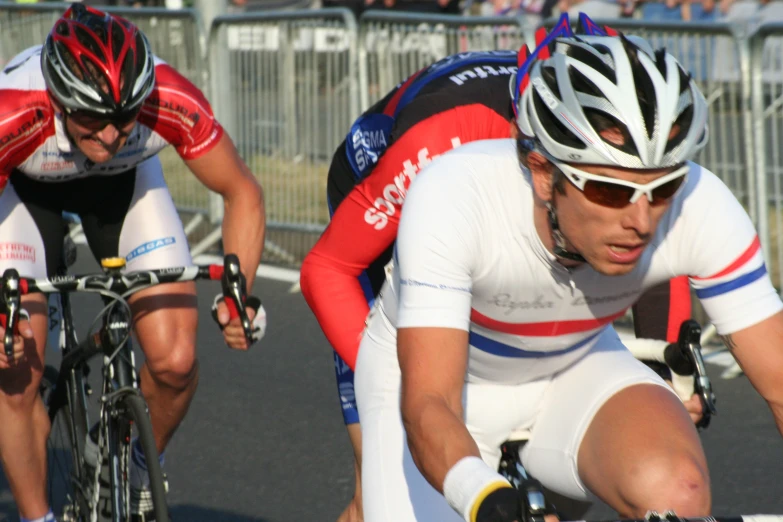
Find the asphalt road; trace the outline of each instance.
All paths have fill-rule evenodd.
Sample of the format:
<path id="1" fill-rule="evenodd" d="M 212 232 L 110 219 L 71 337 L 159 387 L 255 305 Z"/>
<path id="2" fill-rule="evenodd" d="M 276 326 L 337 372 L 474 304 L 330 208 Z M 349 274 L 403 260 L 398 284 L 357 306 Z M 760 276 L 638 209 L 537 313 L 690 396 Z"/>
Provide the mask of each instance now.
<path id="1" fill-rule="evenodd" d="M 199 388 L 188 415 L 166 453 L 166 466 L 171 488 L 169 500 L 174 521 L 182 522 L 333 522 L 351 496 L 353 489 L 352 455 L 342 422 L 334 378 L 331 351 L 300 293 L 289 293 L 290 284 L 262 279 L 256 285 L 270 317 L 266 338 L 249 352 L 233 352 L 225 346 L 207 311 L 218 288 L 217 283 L 201 283 L 200 299 L 199 354 L 201 368 Z M 776 431 L 769 410 L 745 378 L 720 380 L 718 366 L 710 366 L 718 399 L 719 414 L 702 436 L 710 464 L 715 514 L 783 513 L 783 443 Z M 16 521 L 17 514 L 6 482 L 0 474 L 0 521 Z M 75 304 L 82 331 L 99 306 L 91 298 L 80 298 Z M 586 518 L 605 518 L 613 515 L 606 506 L 593 505 Z M 96 265 L 80 261 L 76 272 L 90 271 Z M 52 363 L 58 355 L 49 351 Z"/>

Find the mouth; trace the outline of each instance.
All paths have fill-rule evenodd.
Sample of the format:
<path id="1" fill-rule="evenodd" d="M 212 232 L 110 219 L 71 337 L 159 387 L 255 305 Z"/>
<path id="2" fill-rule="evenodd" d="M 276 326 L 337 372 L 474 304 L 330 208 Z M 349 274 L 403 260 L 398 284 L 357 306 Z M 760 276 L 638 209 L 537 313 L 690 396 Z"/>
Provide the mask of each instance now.
<path id="1" fill-rule="evenodd" d="M 608 247 L 610 258 L 613 262 L 624 264 L 632 263 L 637 261 L 643 252 L 646 245 L 643 243 L 638 244 L 610 244 Z"/>

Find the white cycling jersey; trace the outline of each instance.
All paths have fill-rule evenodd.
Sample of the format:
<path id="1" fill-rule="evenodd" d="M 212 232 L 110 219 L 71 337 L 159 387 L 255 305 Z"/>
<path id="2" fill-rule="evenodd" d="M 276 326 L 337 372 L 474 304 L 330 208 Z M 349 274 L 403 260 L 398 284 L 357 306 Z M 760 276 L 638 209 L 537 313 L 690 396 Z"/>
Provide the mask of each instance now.
<path id="1" fill-rule="evenodd" d="M 756 232 L 744 210 L 725 185 L 709 171 L 693 163 L 686 182 L 663 218 L 653 240 L 635 269 L 625 276 L 607 277 L 585 265 L 567 270 L 545 249 L 533 222 L 533 197 L 528 174 L 521 174 L 513 140 L 489 140 L 469 144 L 442 157 L 420 176 L 407 196 L 396 245 L 395 262 L 391 280 L 380 301 L 380 310 L 394 327 L 451 327 L 470 331 L 469 381 L 526 382 L 550 375 L 572 363 L 588 350 L 602 329 L 624 313 L 646 289 L 680 275 L 688 275 L 705 308 L 721 334 L 731 333 L 765 319 L 783 307 L 768 277 Z"/>
<path id="2" fill-rule="evenodd" d="M 719 332 L 725 335 L 755 324 L 781 310 L 783 306 L 768 277 L 755 230 L 739 202 L 715 175 L 693 163 L 686 181 L 662 219 L 652 241 L 634 270 L 625 276 L 605 277 L 586 265 L 567 271 L 543 245 L 533 221 L 534 200 L 528 172 L 520 171 L 514 140 L 476 141 L 439 157 L 417 176 L 407 194 L 397 238 L 394 267 L 373 308 L 360 346 L 356 368 L 356 394 L 362 425 L 363 448 L 362 479 L 365 522 L 457 522 L 470 519 L 454 511 L 418 470 L 409 452 L 400 410 L 401 377 L 396 347 L 397 327 L 446 327 L 469 331 L 469 359 L 463 395 L 464 422 L 488 467 L 497 469 L 501 444 L 517 428 L 529 429 L 531 436 L 520 457 L 527 470 L 549 489 L 574 498 L 590 498 L 579 472 L 577 457 L 582 440 L 596 413 L 615 393 L 635 385 L 657 385 L 674 393 L 663 380 L 629 354 L 611 326 L 611 321 L 624 313 L 646 289 L 676 276 L 687 275 Z"/>

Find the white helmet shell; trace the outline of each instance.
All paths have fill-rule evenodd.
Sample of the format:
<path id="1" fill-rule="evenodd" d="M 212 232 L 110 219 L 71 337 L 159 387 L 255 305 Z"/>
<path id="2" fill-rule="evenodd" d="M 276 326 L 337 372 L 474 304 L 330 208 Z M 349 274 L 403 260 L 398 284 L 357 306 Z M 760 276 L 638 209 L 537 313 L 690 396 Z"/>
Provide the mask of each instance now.
<path id="1" fill-rule="evenodd" d="M 537 60 L 529 70 L 530 84 L 519 98 L 517 109 L 517 124 L 522 134 L 535 138 L 549 155 L 564 162 L 607 165 L 625 168 L 646 169 L 670 167 L 691 159 L 707 142 L 707 104 L 698 87 L 673 56 L 663 50 L 653 51 L 649 43 L 638 37 L 610 36 L 580 36 L 556 39 L 550 58 Z M 617 145 L 600 136 L 601 130 L 614 126 L 623 133 L 625 144 Z"/>

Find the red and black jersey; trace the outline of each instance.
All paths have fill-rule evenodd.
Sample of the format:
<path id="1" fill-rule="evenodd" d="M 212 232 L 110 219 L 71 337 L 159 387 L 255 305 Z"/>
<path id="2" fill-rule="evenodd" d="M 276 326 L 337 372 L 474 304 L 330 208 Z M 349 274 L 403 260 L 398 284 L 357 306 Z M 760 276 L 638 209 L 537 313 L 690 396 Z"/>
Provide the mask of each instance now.
<path id="1" fill-rule="evenodd" d="M 508 83 L 516 70 L 517 53 L 508 51 L 464 53 L 448 57 L 414 74 L 366 112 L 353 124 L 345 140 L 336 151 L 328 175 L 327 192 L 332 221 L 304 262 L 301 271 L 301 284 L 304 295 L 336 352 L 353 368 L 364 321 L 369 309 L 368 302 L 377 294 L 384 279 L 383 268 L 390 258 L 391 248 L 396 237 L 400 211 L 408 186 L 417 173 L 439 155 L 467 142 L 509 137 L 512 114 Z"/>

